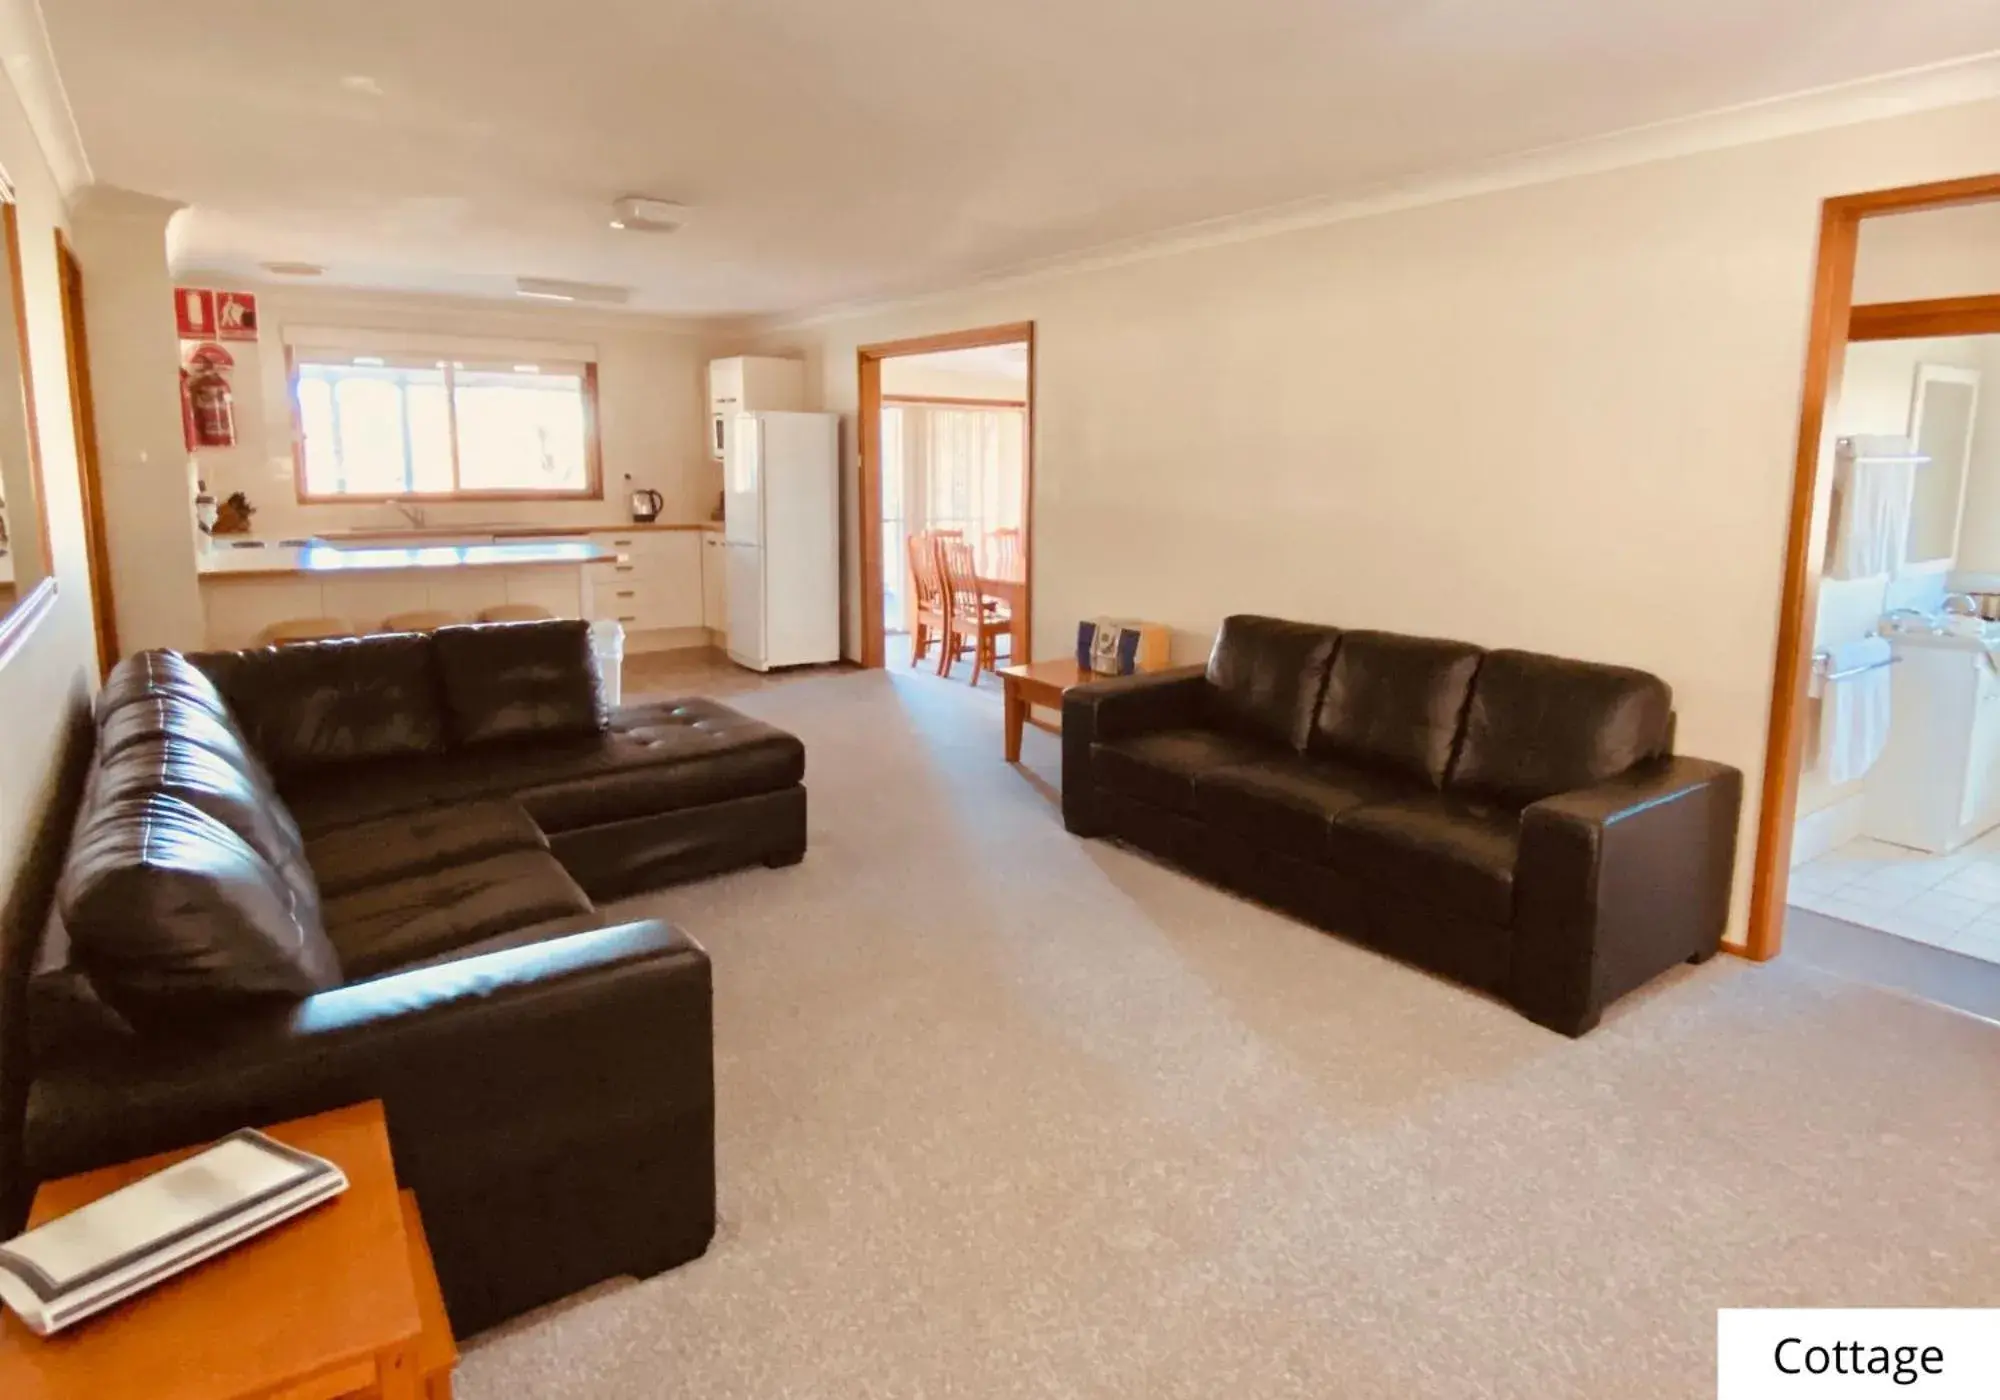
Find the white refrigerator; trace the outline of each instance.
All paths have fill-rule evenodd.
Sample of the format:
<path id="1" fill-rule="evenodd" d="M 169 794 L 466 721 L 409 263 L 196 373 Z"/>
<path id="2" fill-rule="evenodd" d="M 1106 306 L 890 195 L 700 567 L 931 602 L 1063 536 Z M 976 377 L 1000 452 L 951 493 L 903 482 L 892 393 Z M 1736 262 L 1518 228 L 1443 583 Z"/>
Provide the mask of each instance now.
<path id="1" fill-rule="evenodd" d="M 840 660 L 839 456 L 837 415 L 821 413 L 745 412 L 727 421 L 724 433 L 724 489 L 729 657 L 754 671 Z"/>

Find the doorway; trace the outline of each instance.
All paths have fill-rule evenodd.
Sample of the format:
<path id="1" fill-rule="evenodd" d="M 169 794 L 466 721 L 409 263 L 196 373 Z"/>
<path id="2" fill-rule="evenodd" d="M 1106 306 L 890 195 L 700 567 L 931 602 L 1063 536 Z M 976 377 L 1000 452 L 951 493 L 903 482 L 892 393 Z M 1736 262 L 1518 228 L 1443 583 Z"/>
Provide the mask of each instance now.
<path id="1" fill-rule="evenodd" d="M 926 660 L 956 674 L 987 669 L 957 664 L 958 647 L 948 638 L 928 642 L 936 635 L 926 576 L 947 584 L 945 569 L 956 571 L 960 602 L 985 623 L 994 658 L 1024 661 L 1032 617 L 1032 526 L 1035 356 L 1033 323 L 1024 322 L 860 347 L 858 353 L 861 477 L 862 664 L 885 666 L 893 636 L 902 660 L 913 632 L 927 639 Z M 964 641 L 968 663 L 978 642 Z"/>
<path id="2" fill-rule="evenodd" d="M 115 618 L 115 608 L 94 414 L 82 271 L 66 237 L 59 229 L 55 235 L 73 422 L 96 643 L 100 678 L 107 674 L 119 655 Z"/>
<path id="3" fill-rule="evenodd" d="M 2000 701 L 2000 667 L 1988 664 L 1987 630 L 2000 652 L 2000 623 L 1980 619 L 1982 604 L 2000 619 L 2000 411 L 2000 295 L 1927 295 L 1895 284 L 1945 260 L 1906 256 L 1899 267 L 1883 251 L 1924 252 L 1920 239 L 1970 217 L 2000 225 L 2000 175 L 1831 199 L 1823 206 L 1815 294 L 1794 466 L 1794 489 L 1746 955 L 1759 960 L 1777 955 L 1791 926 L 1816 962 L 1827 953 L 1864 980 L 1894 982 L 1944 1001 L 1969 980 L 1980 998 L 2000 990 L 2000 706 L 1995 703 L 1989 753 L 1981 753 L 1976 708 L 1982 685 Z M 1938 752 L 1935 683 L 1943 676 L 1968 705 L 1956 755 Z M 1947 963 L 1905 955 L 1945 951 Z"/>

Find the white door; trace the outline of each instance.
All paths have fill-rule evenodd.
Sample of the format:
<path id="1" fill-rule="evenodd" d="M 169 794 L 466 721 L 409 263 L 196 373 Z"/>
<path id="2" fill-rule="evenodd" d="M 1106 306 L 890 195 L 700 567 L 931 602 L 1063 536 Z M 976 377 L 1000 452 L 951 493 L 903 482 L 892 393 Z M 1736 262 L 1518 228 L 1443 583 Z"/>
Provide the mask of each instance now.
<path id="1" fill-rule="evenodd" d="M 767 664 L 766 625 L 764 588 L 763 551 L 755 545 L 731 542 L 724 545 L 727 556 L 725 589 L 728 609 L 728 654 L 735 660 L 754 669 L 763 670 Z"/>
<path id="2" fill-rule="evenodd" d="M 762 424 L 755 416 L 737 415 L 728 425 L 724 472 L 725 484 L 725 539 L 732 544 L 760 545 L 764 542 L 763 523 L 764 468 L 763 459 Z"/>

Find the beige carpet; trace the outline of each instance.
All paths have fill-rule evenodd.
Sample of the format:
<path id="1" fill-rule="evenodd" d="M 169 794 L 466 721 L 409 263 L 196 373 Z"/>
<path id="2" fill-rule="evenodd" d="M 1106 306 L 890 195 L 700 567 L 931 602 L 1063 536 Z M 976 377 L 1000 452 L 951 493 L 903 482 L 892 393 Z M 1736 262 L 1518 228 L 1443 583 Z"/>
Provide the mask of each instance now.
<path id="1" fill-rule="evenodd" d="M 1053 809 L 1056 740 L 1030 731 L 1027 772 L 1003 766 L 994 698 L 918 676 L 828 675 L 737 697 L 734 703 L 802 734 L 809 750 L 812 852 L 799 868 L 750 872 L 632 902 L 630 910 L 676 918 L 712 951 L 717 979 L 721 1232 L 706 1258 L 646 1283 L 614 1282 L 472 1343 L 460 1374 L 462 1400 L 679 1396 L 726 1400 L 790 1397 L 1688 1397 L 1711 1394 L 1718 1305 L 1991 1305 L 2000 1300 L 2000 1028 L 1785 964 L 1687 968 L 1617 1008 L 1585 1042 L 1560 1040 L 1499 1006 L 1192 881 L 1118 847 L 1068 838 Z"/>

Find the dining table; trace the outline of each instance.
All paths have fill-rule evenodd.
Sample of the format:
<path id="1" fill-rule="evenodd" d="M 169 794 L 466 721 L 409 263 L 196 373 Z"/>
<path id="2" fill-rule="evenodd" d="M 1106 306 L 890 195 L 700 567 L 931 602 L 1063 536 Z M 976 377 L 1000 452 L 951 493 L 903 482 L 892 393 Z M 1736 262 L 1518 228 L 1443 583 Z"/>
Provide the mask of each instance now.
<path id="1" fill-rule="evenodd" d="M 1008 608 L 1011 620 L 1009 631 L 1010 642 L 1009 663 L 1021 663 L 1027 656 L 1027 582 L 1025 578 L 1008 578 L 982 574 L 977 575 L 977 583 L 983 597 L 999 601 Z"/>

